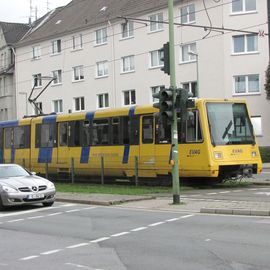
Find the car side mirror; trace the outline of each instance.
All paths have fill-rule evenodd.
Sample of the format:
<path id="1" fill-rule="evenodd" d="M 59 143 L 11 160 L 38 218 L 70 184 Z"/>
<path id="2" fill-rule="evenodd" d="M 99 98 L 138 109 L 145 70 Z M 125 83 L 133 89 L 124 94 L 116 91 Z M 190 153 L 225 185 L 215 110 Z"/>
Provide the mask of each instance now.
<path id="1" fill-rule="evenodd" d="M 36 172 L 31 172 L 31 175 L 36 175 Z"/>

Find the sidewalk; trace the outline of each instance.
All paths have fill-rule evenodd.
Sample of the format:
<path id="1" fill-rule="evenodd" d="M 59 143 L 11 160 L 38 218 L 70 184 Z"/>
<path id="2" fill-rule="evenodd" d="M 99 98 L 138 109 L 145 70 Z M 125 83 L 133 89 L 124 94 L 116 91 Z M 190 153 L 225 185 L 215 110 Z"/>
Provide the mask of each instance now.
<path id="1" fill-rule="evenodd" d="M 153 210 L 184 212 L 219 214 L 265 216 L 270 216 L 270 202 L 235 201 L 219 200 L 207 199 L 189 198 L 185 196 L 180 196 L 181 203 L 178 205 L 172 205 L 172 197 L 145 196 L 118 195 L 104 194 L 90 194 L 68 193 L 64 193 L 56 192 L 56 201 L 88 204 L 95 205 L 101 205 L 105 206 L 116 205 L 120 207 Z M 256 185 L 270 186 L 270 173 L 268 177 L 261 178 L 258 176 L 255 178 L 246 179 L 244 180 Z M 270 169 L 270 163 L 263 163 L 263 169 Z"/>

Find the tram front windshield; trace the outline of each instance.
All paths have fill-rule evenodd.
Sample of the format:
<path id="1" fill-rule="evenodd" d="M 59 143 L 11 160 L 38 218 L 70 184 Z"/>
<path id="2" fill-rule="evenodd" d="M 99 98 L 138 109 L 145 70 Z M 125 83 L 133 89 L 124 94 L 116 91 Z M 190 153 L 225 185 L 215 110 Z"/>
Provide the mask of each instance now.
<path id="1" fill-rule="evenodd" d="M 248 115 L 246 105 L 242 103 L 210 103 L 210 102 L 206 104 L 210 131 L 212 143 L 214 145 L 246 144 L 255 144 L 255 138 L 254 140 L 253 130 L 250 119 Z"/>

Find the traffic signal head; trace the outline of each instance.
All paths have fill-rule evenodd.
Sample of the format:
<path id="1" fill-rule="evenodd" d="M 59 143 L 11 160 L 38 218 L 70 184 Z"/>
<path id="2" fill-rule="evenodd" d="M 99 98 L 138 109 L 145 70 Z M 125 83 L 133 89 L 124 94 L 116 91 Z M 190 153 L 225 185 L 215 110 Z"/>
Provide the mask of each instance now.
<path id="1" fill-rule="evenodd" d="M 162 49 L 161 50 L 161 51 L 163 55 L 161 57 L 161 62 L 162 60 L 164 64 L 162 68 L 161 66 L 161 70 L 165 73 L 169 75 L 170 75 L 170 59 L 169 46 L 169 42 L 168 42 L 164 44 Z"/>
<path id="2" fill-rule="evenodd" d="M 173 118 L 173 90 L 169 88 L 170 89 L 163 89 L 158 92 L 153 94 L 153 97 L 160 100 L 158 102 L 153 104 L 153 107 L 158 108 L 159 108 L 159 120 L 165 125 L 171 123 Z"/>
<path id="3" fill-rule="evenodd" d="M 176 90 L 176 105 L 175 103 L 176 109 L 179 113 L 180 112 L 181 117 L 181 121 L 183 121 L 187 120 L 187 117 L 188 109 L 191 108 L 195 107 L 195 103 L 194 99 L 190 99 L 190 98 L 192 95 L 188 90 L 179 88 L 177 89 Z"/>

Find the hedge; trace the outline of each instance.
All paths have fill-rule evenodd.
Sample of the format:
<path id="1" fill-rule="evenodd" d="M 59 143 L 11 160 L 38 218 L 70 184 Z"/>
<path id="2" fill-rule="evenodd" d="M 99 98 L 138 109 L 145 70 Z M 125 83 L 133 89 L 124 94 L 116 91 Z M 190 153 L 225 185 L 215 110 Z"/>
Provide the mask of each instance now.
<path id="1" fill-rule="evenodd" d="M 263 164 L 264 163 L 270 163 L 270 146 L 265 146 L 263 147 L 259 147 L 260 152 Z"/>

